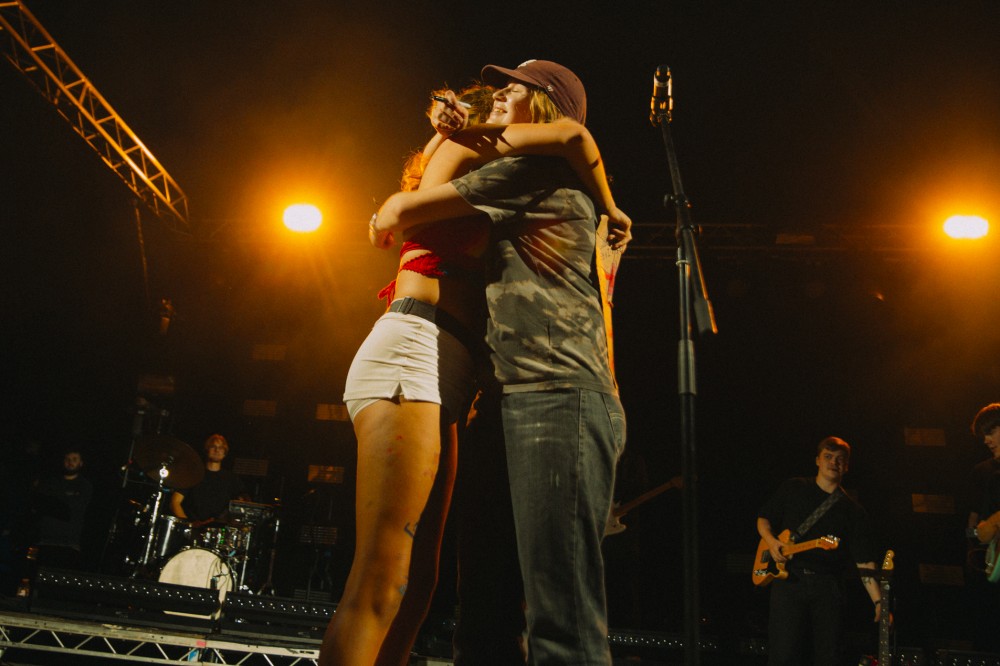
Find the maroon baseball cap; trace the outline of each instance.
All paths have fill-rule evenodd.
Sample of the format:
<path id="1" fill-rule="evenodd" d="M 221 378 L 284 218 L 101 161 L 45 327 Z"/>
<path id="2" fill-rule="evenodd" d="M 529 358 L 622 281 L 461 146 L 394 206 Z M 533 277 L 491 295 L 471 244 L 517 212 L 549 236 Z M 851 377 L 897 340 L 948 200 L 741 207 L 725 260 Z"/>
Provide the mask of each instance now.
<path id="1" fill-rule="evenodd" d="M 481 74 L 483 81 L 490 85 L 502 87 L 512 80 L 544 90 L 549 96 L 562 114 L 584 124 L 586 117 L 586 94 L 582 82 L 570 69 L 551 61 L 534 59 L 523 62 L 515 70 L 491 65 L 484 67 Z"/>

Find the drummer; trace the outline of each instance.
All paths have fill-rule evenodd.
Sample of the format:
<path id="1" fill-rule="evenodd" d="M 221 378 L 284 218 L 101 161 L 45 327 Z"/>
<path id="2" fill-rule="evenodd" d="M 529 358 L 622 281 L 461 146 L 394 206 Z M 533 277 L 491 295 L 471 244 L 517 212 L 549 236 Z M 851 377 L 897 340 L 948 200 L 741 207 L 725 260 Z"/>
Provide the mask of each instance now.
<path id="1" fill-rule="evenodd" d="M 171 509 L 173 514 L 179 518 L 190 521 L 197 526 L 225 520 L 230 500 L 250 500 L 250 498 L 240 477 L 229 469 L 222 469 L 222 463 L 229 451 L 229 446 L 225 437 L 220 434 L 211 434 L 204 443 L 206 457 L 204 477 L 199 483 L 183 491 L 174 490 L 171 497 Z"/>

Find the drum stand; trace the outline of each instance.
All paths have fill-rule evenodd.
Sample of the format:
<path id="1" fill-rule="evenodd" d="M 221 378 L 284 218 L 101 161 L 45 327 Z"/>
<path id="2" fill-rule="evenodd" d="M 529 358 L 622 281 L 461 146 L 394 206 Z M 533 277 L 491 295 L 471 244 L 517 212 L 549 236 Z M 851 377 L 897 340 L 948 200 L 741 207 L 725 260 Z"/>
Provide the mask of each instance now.
<path id="1" fill-rule="evenodd" d="M 248 588 L 245 586 L 245 582 L 248 564 L 250 559 L 250 550 L 253 539 L 253 530 L 251 527 L 246 534 L 246 541 L 243 547 L 243 551 L 242 562 L 240 567 L 240 571 L 238 584 L 234 586 L 234 588 L 242 591 L 247 591 Z"/>
<path id="2" fill-rule="evenodd" d="M 150 517 L 149 530 L 145 547 L 143 554 L 131 577 L 136 578 L 140 572 L 149 573 L 150 560 L 156 537 L 156 530 L 160 512 L 160 507 L 164 492 L 164 482 L 169 473 L 167 468 L 168 462 L 162 462 L 158 472 L 159 479 L 156 497 Z"/>
<path id="3" fill-rule="evenodd" d="M 256 594 L 260 595 L 267 593 L 273 596 L 275 595 L 275 589 L 273 583 L 273 576 L 276 553 L 280 528 L 280 519 L 275 517 L 273 537 L 269 555 L 269 563 L 268 568 L 267 577 Z"/>
<path id="4" fill-rule="evenodd" d="M 136 400 L 128 453 L 125 464 L 121 468 L 122 478 L 119 499 L 111 521 L 108 534 L 104 542 L 99 563 L 99 569 L 103 570 L 105 560 L 111 545 L 118 537 L 119 522 L 122 506 L 127 498 L 126 491 L 129 482 L 130 472 L 137 443 L 141 437 L 143 433 L 148 407 L 150 413 L 155 414 L 159 417 L 155 428 L 158 434 L 162 429 L 162 419 L 170 414 L 167 410 L 154 409 L 152 404 L 140 396 Z"/>

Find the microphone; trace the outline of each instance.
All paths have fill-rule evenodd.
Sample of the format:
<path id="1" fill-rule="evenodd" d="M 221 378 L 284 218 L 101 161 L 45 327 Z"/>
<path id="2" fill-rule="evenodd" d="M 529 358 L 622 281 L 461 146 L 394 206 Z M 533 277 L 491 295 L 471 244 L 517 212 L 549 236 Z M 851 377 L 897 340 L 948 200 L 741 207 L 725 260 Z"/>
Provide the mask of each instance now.
<path id="1" fill-rule="evenodd" d="M 673 107 L 672 90 L 672 79 L 670 69 L 667 65 L 659 65 L 656 70 L 653 79 L 653 91 L 651 101 L 650 121 L 653 126 L 657 126 L 661 118 L 665 116 L 669 124 Z"/>

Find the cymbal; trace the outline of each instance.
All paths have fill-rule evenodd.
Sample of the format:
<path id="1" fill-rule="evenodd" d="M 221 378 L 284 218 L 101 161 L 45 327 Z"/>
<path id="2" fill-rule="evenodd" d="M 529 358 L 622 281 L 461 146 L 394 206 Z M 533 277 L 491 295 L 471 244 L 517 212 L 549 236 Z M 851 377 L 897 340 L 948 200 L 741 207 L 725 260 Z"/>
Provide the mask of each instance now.
<path id="1" fill-rule="evenodd" d="M 204 465 L 199 455 L 187 444 L 176 438 L 166 435 L 145 436 L 138 441 L 135 450 L 134 460 L 148 477 L 158 481 L 161 467 L 165 467 L 168 472 L 163 485 L 177 489 L 186 489 L 199 483 L 204 475 Z"/>

